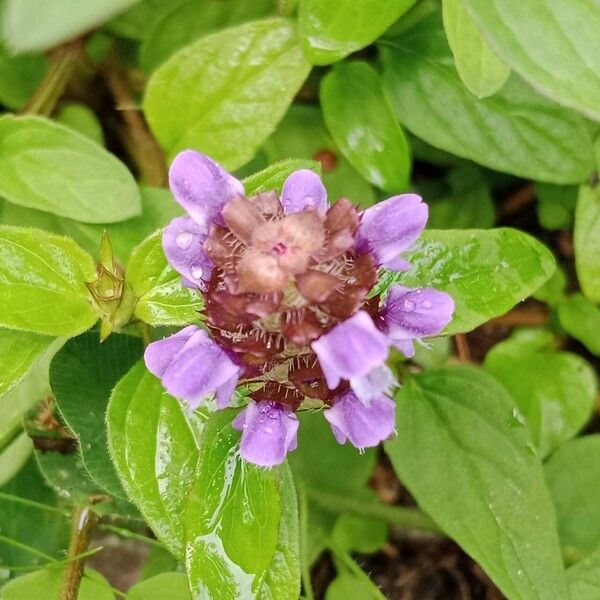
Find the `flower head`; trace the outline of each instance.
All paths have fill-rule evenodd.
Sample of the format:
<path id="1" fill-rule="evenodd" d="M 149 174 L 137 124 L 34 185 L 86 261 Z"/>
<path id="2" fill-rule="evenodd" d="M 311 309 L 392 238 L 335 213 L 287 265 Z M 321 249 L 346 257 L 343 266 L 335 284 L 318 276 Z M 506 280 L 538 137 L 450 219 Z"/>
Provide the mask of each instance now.
<path id="1" fill-rule="evenodd" d="M 193 326 L 149 346 L 145 357 L 149 370 L 161 378 L 167 391 L 195 407 L 210 393 L 216 393 L 218 408 L 227 406 L 239 379 L 261 384 L 232 424 L 242 432 L 241 452 L 246 460 L 267 467 L 282 463 L 287 453 L 295 448 L 299 421 L 295 414 L 306 398 L 321 401 L 335 437 L 341 444 L 348 440 L 359 449 L 375 446 L 394 431 L 394 403 L 388 396 L 397 382 L 386 364 L 390 346 L 396 345 L 410 357 L 413 341 L 439 333 L 452 317 L 453 305 L 451 297 L 434 289 L 412 290 L 393 286 L 386 301 L 368 296 L 377 280 L 378 266 L 405 271 L 410 265 L 402 255 L 418 238 L 427 221 L 427 206 L 413 193 L 394 197 L 362 212 L 344 197 L 329 207 L 326 190 L 318 176 L 309 170 L 297 170 L 286 179 L 281 195 L 271 192 L 245 197 L 243 185 L 206 156 L 187 150 L 176 157 L 170 171 L 170 185 L 176 199 L 190 214 L 173 220 L 163 231 L 163 248 L 170 263 L 182 276 L 182 284 L 200 289 L 204 293 L 206 331 Z"/>

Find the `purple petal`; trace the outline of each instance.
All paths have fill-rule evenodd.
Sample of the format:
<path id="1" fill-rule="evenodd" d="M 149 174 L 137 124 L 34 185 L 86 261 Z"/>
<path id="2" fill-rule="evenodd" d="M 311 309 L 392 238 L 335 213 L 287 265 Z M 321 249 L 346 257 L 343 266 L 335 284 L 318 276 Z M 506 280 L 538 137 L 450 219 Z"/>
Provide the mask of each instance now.
<path id="1" fill-rule="evenodd" d="M 417 339 L 438 334 L 451 321 L 454 310 L 454 302 L 451 296 L 446 293 L 431 288 L 415 289 L 408 289 L 398 285 L 390 287 L 382 314 L 385 330 L 394 342 Z"/>
<path id="2" fill-rule="evenodd" d="M 281 201 L 285 214 L 290 214 L 302 211 L 308 208 L 314 208 L 320 212 L 325 213 L 328 207 L 327 200 L 327 192 L 319 176 L 312 171 L 304 169 L 293 172 L 286 180 L 284 184 L 281 197 Z"/>
<path id="3" fill-rule="evenodd" d="M 185 150 L 176 156 L 169 170 L 169 184 L 172 192 L 179 203 L 197 223 L 207 228 L 210 224 L 219 214 L 224 204 L 234 196 L 244 196 L 244 188 L 242 183 L 205 155 L 192 150 Z"/>
<path id="4" fill-rule="evenodd" d="M 151 344 L 146 349 L 145 360 L 149 370 L 162 379 L 163 386 L 173 396 L 188 402 L 192 408 L 196 408 L 205 397 L 214 392 L 218 393 L 218 402 L 220 406 L 227 404 L 235 387 L 241 369 L 234 364 L 220 346 L 209 338 L 206 332 L 194 326 L 190 326 L 178 334 Z M 185 330 L 186 338 L 181 345 L 182 334 Z"/>
<path id="5" fill-rule="evenodd" d="M 350 382 L 352 389 L 358 398 L 362 401 L 367 402 L 383 394 L 387 395 L 391 392 L 392 388 L 398 385 L 397 380 L 387 365 L 382 365 L 373 369 L 366 375 L 362 377 L 351 378 Z"/>
<path id="6" fill-rule="evenodd" d="M 183 276 L 186 287 L 196 287 L 203 290 L 210 279 L 213 267 L 213 263 L 204 250 L 204 243 L 207 237 L 207 230 L 189 217 L 179 217 L 174 219 L 164 228 L 162 240 L 163 250 L 171 266 Z"/>
<path id="7" fill-rule="evenodd" d="M 412 340 L 392 340 L 394 345 L 405 357 L 410 358 L 415 357 L 415 349 L 414 344 Z"/>
<path id="8" fill-rule="evenodd" d="M 428 216 L 428 208 L 419 195 L 411 194 L 405 194 L 392 197 L 365 210 L 362 214 L 358 234 L 358 248 L 364 251 L 368 250 L 373 253 L 378 265 L 392 268 L 400 266 L 400 270 L 406 270 L 406 264 L 403 260 L 399 265 L 396 260 L 399 254 L 409 249 L 418 238 L 425 226 Z"/>
<path id="9" fill-rule="evenodd" d="M 241 454 L 246 461 L 262 467 L 270 467 L 278 465 L 284 462 L 288 451 L 293 451 L 297 446 L 297 433 L 299 422 L 295 414 L 284 405 L 274 402 L 263 401 L 259 402 L 250 401 L 245 409 L 237 415 L 232 424 L 234 428 L 242 431 Z"/>
<path id="10" fill-rule="evenodd" d="M 365 376 L 373 369 L 382 365 L 387 358 L 390 342 L 386 336 L 376 328 L 370 316 L 364 311 L 360 311 L 353 316 L 334 327 L 310 345 L 315 352 L 325 376 L 329 389 L 334 389 L 339 385 L 341 377 L 348 380 Z"/>
<path id="11" fill-rule="evenodd" d="M 391 435 L 395 428 L 395 405 L 393 401 L 385 396 L 378 396 L 366 404 L 360 401 L 352 391 L 345 391 L 335 402 L 332 408 L 324 411 L 324 416 L 329 422 L 336 440 L 342 445 L 347 439 L 360 450 L 376 446 Z"/>

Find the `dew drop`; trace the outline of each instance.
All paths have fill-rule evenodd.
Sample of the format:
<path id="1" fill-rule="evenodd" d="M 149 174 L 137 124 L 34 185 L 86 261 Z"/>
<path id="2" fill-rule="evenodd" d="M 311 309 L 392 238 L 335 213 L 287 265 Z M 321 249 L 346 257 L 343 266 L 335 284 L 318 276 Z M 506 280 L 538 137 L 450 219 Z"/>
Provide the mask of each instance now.
<path id="1" fill-rule="evenodd" d="M 409 300 L 405 300 L 404 303 L 404 310 L 407 312 L 412 312 L 415 308 L 415 303 Z"/>
<path id="2" fill-rule="evenodd" d="M 423 308 L 428 309 L 432 307 L 432 305 L 431 301 L 427 300 L 424 300 L 422 303 Z"/>
<path id="3" fill-rule="evenodd" d="M 191 274 L 193 278 L 193 279 L 198 280 L 202 277 L 203 271 L 203 269 L 199 266 L 192 266 L 191 269 Z"/>
<path id="4" fill-rule="evenodd" d="M 191 244 L 194 238 L 193 234 L 189 232 L 183 232 L 178 234 L 175 241 L 177 246 L 181 249 L 186 250 Z"/>

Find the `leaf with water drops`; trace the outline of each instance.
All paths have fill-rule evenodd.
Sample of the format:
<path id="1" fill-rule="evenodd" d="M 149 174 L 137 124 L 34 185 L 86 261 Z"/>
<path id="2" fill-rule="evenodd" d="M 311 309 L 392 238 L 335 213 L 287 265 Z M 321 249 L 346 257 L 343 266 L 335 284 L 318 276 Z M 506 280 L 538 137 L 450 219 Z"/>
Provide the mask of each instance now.
<path id="1" fill-rule="evenodd" d="M 421 508 L 431 516 L 446 533 L 477 561 L 506 596 L 523 600 L 563 600 L 568 597 L 557 531 L 553 525 L 555 517 L 549 492 L 545 484 L 540 459 L 533 447 L 526 427 L 513 418 L 514 402 L 501 385 L 483 371 L 472 367 L 461 366 L 431 369 L 407 381 L 397 394 L 397 437 L 386 443 L 385 448 L 400 479 L 407 487 Z"/>

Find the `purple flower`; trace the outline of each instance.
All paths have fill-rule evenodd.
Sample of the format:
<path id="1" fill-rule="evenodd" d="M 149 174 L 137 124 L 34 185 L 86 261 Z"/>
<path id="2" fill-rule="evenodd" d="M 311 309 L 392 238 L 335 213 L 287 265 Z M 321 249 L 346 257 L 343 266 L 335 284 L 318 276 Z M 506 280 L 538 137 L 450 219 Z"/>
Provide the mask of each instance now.
<path id="1" fill-rule="evenodd" d="M 390 342 L 386 335 L 376 328 L 370 316 L 364 311 L 360 311 L 352 317 L 334 327 L 310 345 L 317 356 L 329 389 L 335 390 L 343 379 L 349 380 L 352 388 L 366 400 L 388 389 L 390 383 L 389 372 L 382 368 L 388 355 Z"/>
<path id="2" fill-rule="evenodd" d="M 281 199 L 281 203 L 286 214 L 290 214 L 303 211 L 308 208 L 314 208 L 320 212 L 325 213 L 328 207 L 327 200 L 327 192 L 319 176 L 309 170 L 304 169 L 293 172 L 286 180 L 283 187 Z"/>
<path id="3" fill-rule="evenodd" d="M 299 422 L 295 414 L 286 406 L 277 402 L 262 401 L 258 402 L 250 401 L 245 409 L 239 413 L 232 423 L 234 428 L 242 431 L 241 453 L 245 460 L 254 464 L 265 467 L 271 467 L 282 463 L 285 459 L 287 452 L 295 450 L 297 446 L 297 433 Z"/>
<path id="4" fill-rule="evenodd" d="M 373 254 L 378 265 L 394 270 L 402 271 L 410 269 L 410 264 L 400 257 L 401 253 L 409 249 L 419 237 L 426 224 L 428 216 L 428 208 L 420 196 L 413 194 L 406 194 L 392 197 L 367 209 L 362 213 L 358 236 L 358 249 L 367 250 Z"/>
<path id="5" fill-rule="evenodd" d="M 219 409 L 227 406 L 235 389 L 241 369 L 233 362 L 219 345 L 210 339 L 206 332 L 195 326 L 189 326 L 174 335 L 149 344 L 144 355 L 146 365 L 150 372 L 160 378 L 165 389 L 173 396 L 186 401 L 193 410 L 200 405 L 207 395 L 215 392 Z"/>
<path id="6" fill-rule="evenodd" d="M 415 352 L 413 342 L 422 338 L 439 334 L 451 320 L 454 310 L 454 301 L 448 294 L 431 288 L 415 289 L 410 289 L 397 285 L 392 285 L 389 290 L 385 304 L 381 312 L 384 330 L 394 345 L 407 357 L 413 357 Z"/>
<path id="7" fill-rule="evenodd" d="M 342 445 L 347 439 L 359 450 L 369 447 L 374 447 L 391 435 L 395 428 L 395 404 L 391 399 L 383 395 L 375 397 L 366 403 L 362 402 L 352 391 L 348 390 L 334 399 L 332 408 L 324 411 L 324 415 L 330 424 L 336 440 Z"/>

